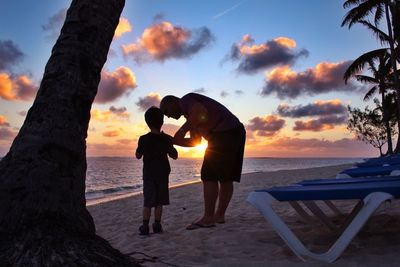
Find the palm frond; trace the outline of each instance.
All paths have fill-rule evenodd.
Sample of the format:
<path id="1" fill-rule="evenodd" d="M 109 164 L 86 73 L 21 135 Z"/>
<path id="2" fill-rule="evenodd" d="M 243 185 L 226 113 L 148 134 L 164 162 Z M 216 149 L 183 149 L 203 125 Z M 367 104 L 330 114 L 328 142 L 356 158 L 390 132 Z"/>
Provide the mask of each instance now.
<path id="1" fill-rule="evenodd" d="M 378 87 L 377 86 L 373 86 L 372 88 L 368 90 L 368 91 L 364 97 L 363 100 L 365 101 L 369 101 L 376 92 L 378 89 Z"/>
<path id="2" fill-rule="evenodd" d="M 360 20 L 359 23 L 363 25 L 372 31 L 373 35 L 379 40 L 381 44 L 388 44 L 388 43 L 390 39 L 389 35 L 384 32 L 374 25 L 368 21 L 362 20 Z"/>
<path id="3" fill-rule="evenodd" d="M 348 80 L 349 79 L 362 71 L 367 63 L 372 59 L 380 59 L 378 58 L 386 53 L 387 53 L 387 48 L 382 48 L 384 49 L 379 49 L 368 52 L 360 56 L 352 62 L 352 63 L 347 69 L 344 74 L 344 78 L 346 84 Z"/>
<path id="4" fill-rule="evenodd" d="M 369 84 L 379 84 L 379 80 L 376 79 L 376 78 L 364 75 L 356 75 L 354 76 L 356 80 L 362 83 Z"/>

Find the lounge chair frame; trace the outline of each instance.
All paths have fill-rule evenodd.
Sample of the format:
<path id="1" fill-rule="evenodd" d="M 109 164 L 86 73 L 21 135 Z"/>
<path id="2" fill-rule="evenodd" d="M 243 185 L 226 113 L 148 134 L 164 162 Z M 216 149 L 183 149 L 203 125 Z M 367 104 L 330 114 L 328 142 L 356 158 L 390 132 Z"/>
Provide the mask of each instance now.
<path id="1" fill-rule="evenodd" d="M 280 217 L 272 208 L 272 203 L 277 200 L 270 194 L 265 191 L 257 191 L 250 193 L 247 199 L 263 216 L 272 226 L 289 247 L 298 257 L 304 261 L 309 258 L 324 262 L 334 262 L 343 252 L 357 234 L 363 227 L 370 217 L 379 207 L 383 203 L 394 198 L 391 194 L 383 192 L 372 192 L 358 202 L 358 203 L 353 210 L 348 216 L 345 224 L 343 225 L 344 229 L 342 233 L 330 248 L 325 253 L 315 253 L 306 248 L 304 244 L 299 239 L 289 228 Z M 312 201 L 308 201 L 307 205 L 312 207 L 310 210 L 319 217 L 321 217 L 318 210 L 320 208 L 314 209 L 315 205 Z M 327 218 L 321 220 L 332 229 L 337 229 L 333 224 L 332 226 Z M 303 218 L 311 218 L 310 214 L 305 215 L 300 209 L 294 208 L 298 213 L 303 215 Z M 297 208 L 299 204 L 294 204 L 296 201 L 287 201 L 293 206 Z"/>

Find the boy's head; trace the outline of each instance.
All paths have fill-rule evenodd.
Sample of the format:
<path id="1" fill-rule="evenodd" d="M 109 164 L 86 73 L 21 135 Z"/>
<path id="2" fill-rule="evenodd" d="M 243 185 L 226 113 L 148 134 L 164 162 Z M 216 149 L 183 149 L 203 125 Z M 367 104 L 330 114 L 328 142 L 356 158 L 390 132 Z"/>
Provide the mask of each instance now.
<path id="1" fill-rule="evenodd" d="M 159 130 L 160 130 L 162 125 L 163 125 L 163 116 L 164 116 L 162 112 L 159 108 L 152 106 L 145 112 L 145 120 L 149 128 L 153 128 Z"/>

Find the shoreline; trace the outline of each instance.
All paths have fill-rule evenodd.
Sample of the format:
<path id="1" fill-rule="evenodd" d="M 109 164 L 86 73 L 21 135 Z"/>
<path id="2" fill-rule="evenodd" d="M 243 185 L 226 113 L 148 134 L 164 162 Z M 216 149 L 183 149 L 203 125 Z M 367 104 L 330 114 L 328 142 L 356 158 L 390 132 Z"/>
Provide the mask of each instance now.
<path id="1" fill-rule="evenodd" d="M 137 192 L 131 192 L 111 194 L 107 196 L 97 198 L 89 199 L 86 200 L 86 205 L 87 207 L 99 204 L 108 202 L 127 198 L 136 196 L 142 194 L 142 190 L 141 190 Z M 195 183 L 201 183 L 201 179 L 199 178 L 193 178 L 194 180 L 189 181 L 171 185 L 170 184 L 169 189 L 171 189 L 188 185 Z M 242 173 L 242 177 L 243 176 L 262 173 L 269 173 L 279 171 L 288 171 L 293 170 L 295 169 L 280 169 L 282 170 L 264 171 L 256 171 L 244 173 Z M 349 166 L 353 164 L 341 164 L 339 165 L 330 165 L 318 167 L 304 168 L 300 168 L 294 170 L 299 170 L 318 168 L 321 168 L 339 166 Z"/>
<path id="2" fill-rule="evenodd" d="M 332 178 L 340 171 L 351 166 L 350 164 L 334 166 L 244 174 L 240 183 L 235 183 L 235 191 L 226 215 L 226 223 L 211 228 L 189 231 L 185 229 L 186 225 L 201 215 L 203 210 L 202 187 L 200 181 L 170 189 L 171 205 L 165 206 L 162 219 L 164 233 L 143 237 L 138 234 L 138 228 L 141 224 L 143 199 L 140 194 L 133 196 L 89 206 L 88 209 L 94 220 L 98 234 L 110 242 L 112 246 L 138 259 L 145 259 L 143 266 L 166 266 L 165 262 L 177 266 L 291 266 L 327 266 L 327 264 L 311 261 L 303 262 L 299 260 L 253 206 L 246 201 L 247 195 L 253 190 L 294 183 L 305 179 Z M 374 216 L 352 242 L 337 261 L 328 265 L 341 266 L 396 266 L 400 245 L 400 234 L 398 230 L 400 226 L 400 206 L 394 201 L 385 211 Z M 327 232 L 325 228 L 310 226 L 301 221 L 287 203 L 277 203 L 276 210 L 305 243 L 315 251 L 328 250 L 333 239 L 332 232 Z M 354 203 L 343 203 L 343 208 L 348 208 Z"/>

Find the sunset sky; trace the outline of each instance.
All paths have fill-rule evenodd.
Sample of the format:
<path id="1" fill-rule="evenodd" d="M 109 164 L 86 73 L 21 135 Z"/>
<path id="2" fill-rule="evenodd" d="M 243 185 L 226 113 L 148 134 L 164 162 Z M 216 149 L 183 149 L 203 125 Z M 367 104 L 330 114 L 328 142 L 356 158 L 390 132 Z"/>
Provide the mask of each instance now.
<path id="1" fill-rule="evenodd" d="M 161 98 L 169 93 L 180 97 L 189 92 L 196 92 L 212 97 L 229 108 L 247 127 L 246 157 L 355 157 L 378 156 L 378 150 L 357 140 L 346 128 L 347 117 L 346 106 L 361 107 L 374 104 L 362 101 L 366 88 L 353 82 L 345 85 L 342 78 L 344 71 L 351 62 L 361 54 L 381 46 L 368 31 L 357 25 L 350 29 L 340 26 L 346 11 L 342 8 L 343 1 L 333 0 L 220 0 L 216 1 L 162 0 L 126 0 L 126 4 L 113 40 L 95 101 L 92 107 L 87 144 L 87 156 L 133 156 L 139 136 L 149 131 L 143 119 L 144 110 L 152 105 L 158 105 Z M 7 153 L 14 138 L 22 124 L 35 96 L 52 48 L 58 36 L 71 0 L 1 0 L 0 8 L 0 157 Z M 201 157 L 205 147 L 204 143 L 201 147 L 179 150 L 181 157 Z M 185 121 L 165 118 L 164 131 L 171 134 Z"/>

